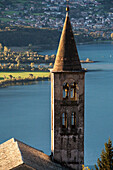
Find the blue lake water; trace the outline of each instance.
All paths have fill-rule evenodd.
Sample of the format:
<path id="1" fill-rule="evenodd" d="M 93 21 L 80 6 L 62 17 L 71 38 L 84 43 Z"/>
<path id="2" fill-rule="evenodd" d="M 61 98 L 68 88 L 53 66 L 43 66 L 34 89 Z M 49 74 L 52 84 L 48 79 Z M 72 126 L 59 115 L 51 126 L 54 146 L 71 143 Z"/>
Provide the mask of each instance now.
<path id="1" fill-rule="evenodd" d="M 90 64 L 83 64 L 83 67 L 87 68 L 92 71 L 87 72 L 85 78 L 85 165 L 94 165 L 97 161 L 97 159 L 100 155 L 101 151 L 104 147 L 104 143 L 107 142 L 109 137 L 110 137 L 113 142 L 113 43 L 108 43 L 106 44 L 98 44 L 82 45 L 78 45 L 78 50 L 81 59 L 91 58 L 90 59 L 98 62 Z M 12 137 L 14 137 L 38 149 L 43 150 L 46 154 L 50 154 L 50 111 L 51 113 L 50 104 L 50 81 L 43 81 L 33 85 L 19 86 L 13 86 L 5 88 L 0 89 L 0 143 L 4 142 Z M 46 51 L 45 53 L 53 54 L 56 51 Z"/>

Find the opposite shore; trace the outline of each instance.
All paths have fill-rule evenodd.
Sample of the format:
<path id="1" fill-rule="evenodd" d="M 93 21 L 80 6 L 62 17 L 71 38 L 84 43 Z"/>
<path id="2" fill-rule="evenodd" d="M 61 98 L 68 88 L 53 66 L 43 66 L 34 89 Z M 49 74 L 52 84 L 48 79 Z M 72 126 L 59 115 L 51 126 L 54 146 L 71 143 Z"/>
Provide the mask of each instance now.
<path id="1" fill-rule="evenodd" d="M 50 73 L 48 72 L 1 72 L 0 77 L 0 88 L 15 85 L 23 85 L 32 84 L 37 81 L 41 81 L 50 80 Z"/>
<path id="2" fill-rule="evenodd" d="M 10 86 L 21 85 L 25 85 L 32 84 L 37 81 L 41 81 L 50 80 L 50 77 L 34 77 L 30 78 L 32 77 L 28 77 L 26 78 L 16 78 L 1 80 L 0 83 L 0 88 L 2 88 Z"/>
<path id="3" fill-rule="evenodd" d="M 32 50 L 36 49 L 34 50 L 38 49 L 39 55 L 41 52 L 41 55 L 43 51 L 49 51 L 47 50 L 54 51 L 52 50 L 57 49 L 58 45 L 57 43 L 51 44 L 46 44 L 46 43 L 43 45 L 32 45 Z M 104 41 L 89 41 L 77 43 L 75 44 L 80 45 L 87 45 L 96 44 L 103 43 L 101 44 L 111 43 L 112 45 L 113 41 L 113 40 L 106 40 Z M 28 50 L 28 46 L 18 47 L 20 46 L 10 46 L 8 47 L 12 50 L 11 51 L 19 52 L 17 51 L 26 52 L 24 51 Z"/>

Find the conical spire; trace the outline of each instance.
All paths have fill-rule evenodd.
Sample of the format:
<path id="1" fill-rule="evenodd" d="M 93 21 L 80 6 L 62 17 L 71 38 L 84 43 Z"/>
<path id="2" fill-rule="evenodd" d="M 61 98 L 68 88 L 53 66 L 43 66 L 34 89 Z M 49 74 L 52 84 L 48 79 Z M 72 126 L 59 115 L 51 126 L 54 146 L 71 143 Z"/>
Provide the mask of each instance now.
<path id="1" fill-rule="evenodd" d="M 78 54 L 75 42 L 73 33 L 69 17 L 68 13 L 69 9 L 69 7 L 68 7 L 63 29 L 59 45 L 57 53 L 55 62 L 54 67 L 52 71 L 54 72 L 71 71 L 80 71 L 82 70 Z"/>

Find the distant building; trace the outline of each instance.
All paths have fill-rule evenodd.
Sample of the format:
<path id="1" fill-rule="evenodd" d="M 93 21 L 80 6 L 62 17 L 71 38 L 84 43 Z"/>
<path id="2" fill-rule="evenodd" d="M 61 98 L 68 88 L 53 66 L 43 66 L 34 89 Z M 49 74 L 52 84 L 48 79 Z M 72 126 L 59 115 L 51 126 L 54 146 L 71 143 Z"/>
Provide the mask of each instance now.
<path id="1" fill-rule="evenodd" d="M 73 169 L 80 170 L 82 169 L 82 164 L 84 164 L 84 78 L 85 72 L 82 70 L 77 50 L 70 21 L 68 14 L 69 9 L 67 7 L 67 12 L 65 21 L 61 37 L 57 54 L 55 62 L 54 67 L 51 72 L 51 156 L 49 156 L 40 151 L 29 146 L 13 138 L 6 142 L 0 145 L 0 170 L 60 170 L 69 170 Z"/>

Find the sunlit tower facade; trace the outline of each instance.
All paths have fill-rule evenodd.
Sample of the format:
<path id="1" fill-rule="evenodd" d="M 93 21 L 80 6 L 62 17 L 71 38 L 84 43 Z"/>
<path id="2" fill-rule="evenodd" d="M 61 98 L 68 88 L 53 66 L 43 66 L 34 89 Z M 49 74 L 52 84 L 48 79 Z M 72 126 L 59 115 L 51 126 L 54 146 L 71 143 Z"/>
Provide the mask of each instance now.
<path id="1" fill-rule="evenodd" d="M 82 168 L 82 164 L 84 164 L 84 79 L 85 73 L 81 66 L 76 46 L 72 29 L 69 17 L 69 7 L 67 7 L 66 17 L 65 20 L 62 32 L 58 49 L 54 66 L 53 70 L 51 70 L 51 150 L 53 158 L 53 159 L 70 167 L 74 169 L 81 170 Z"/>

